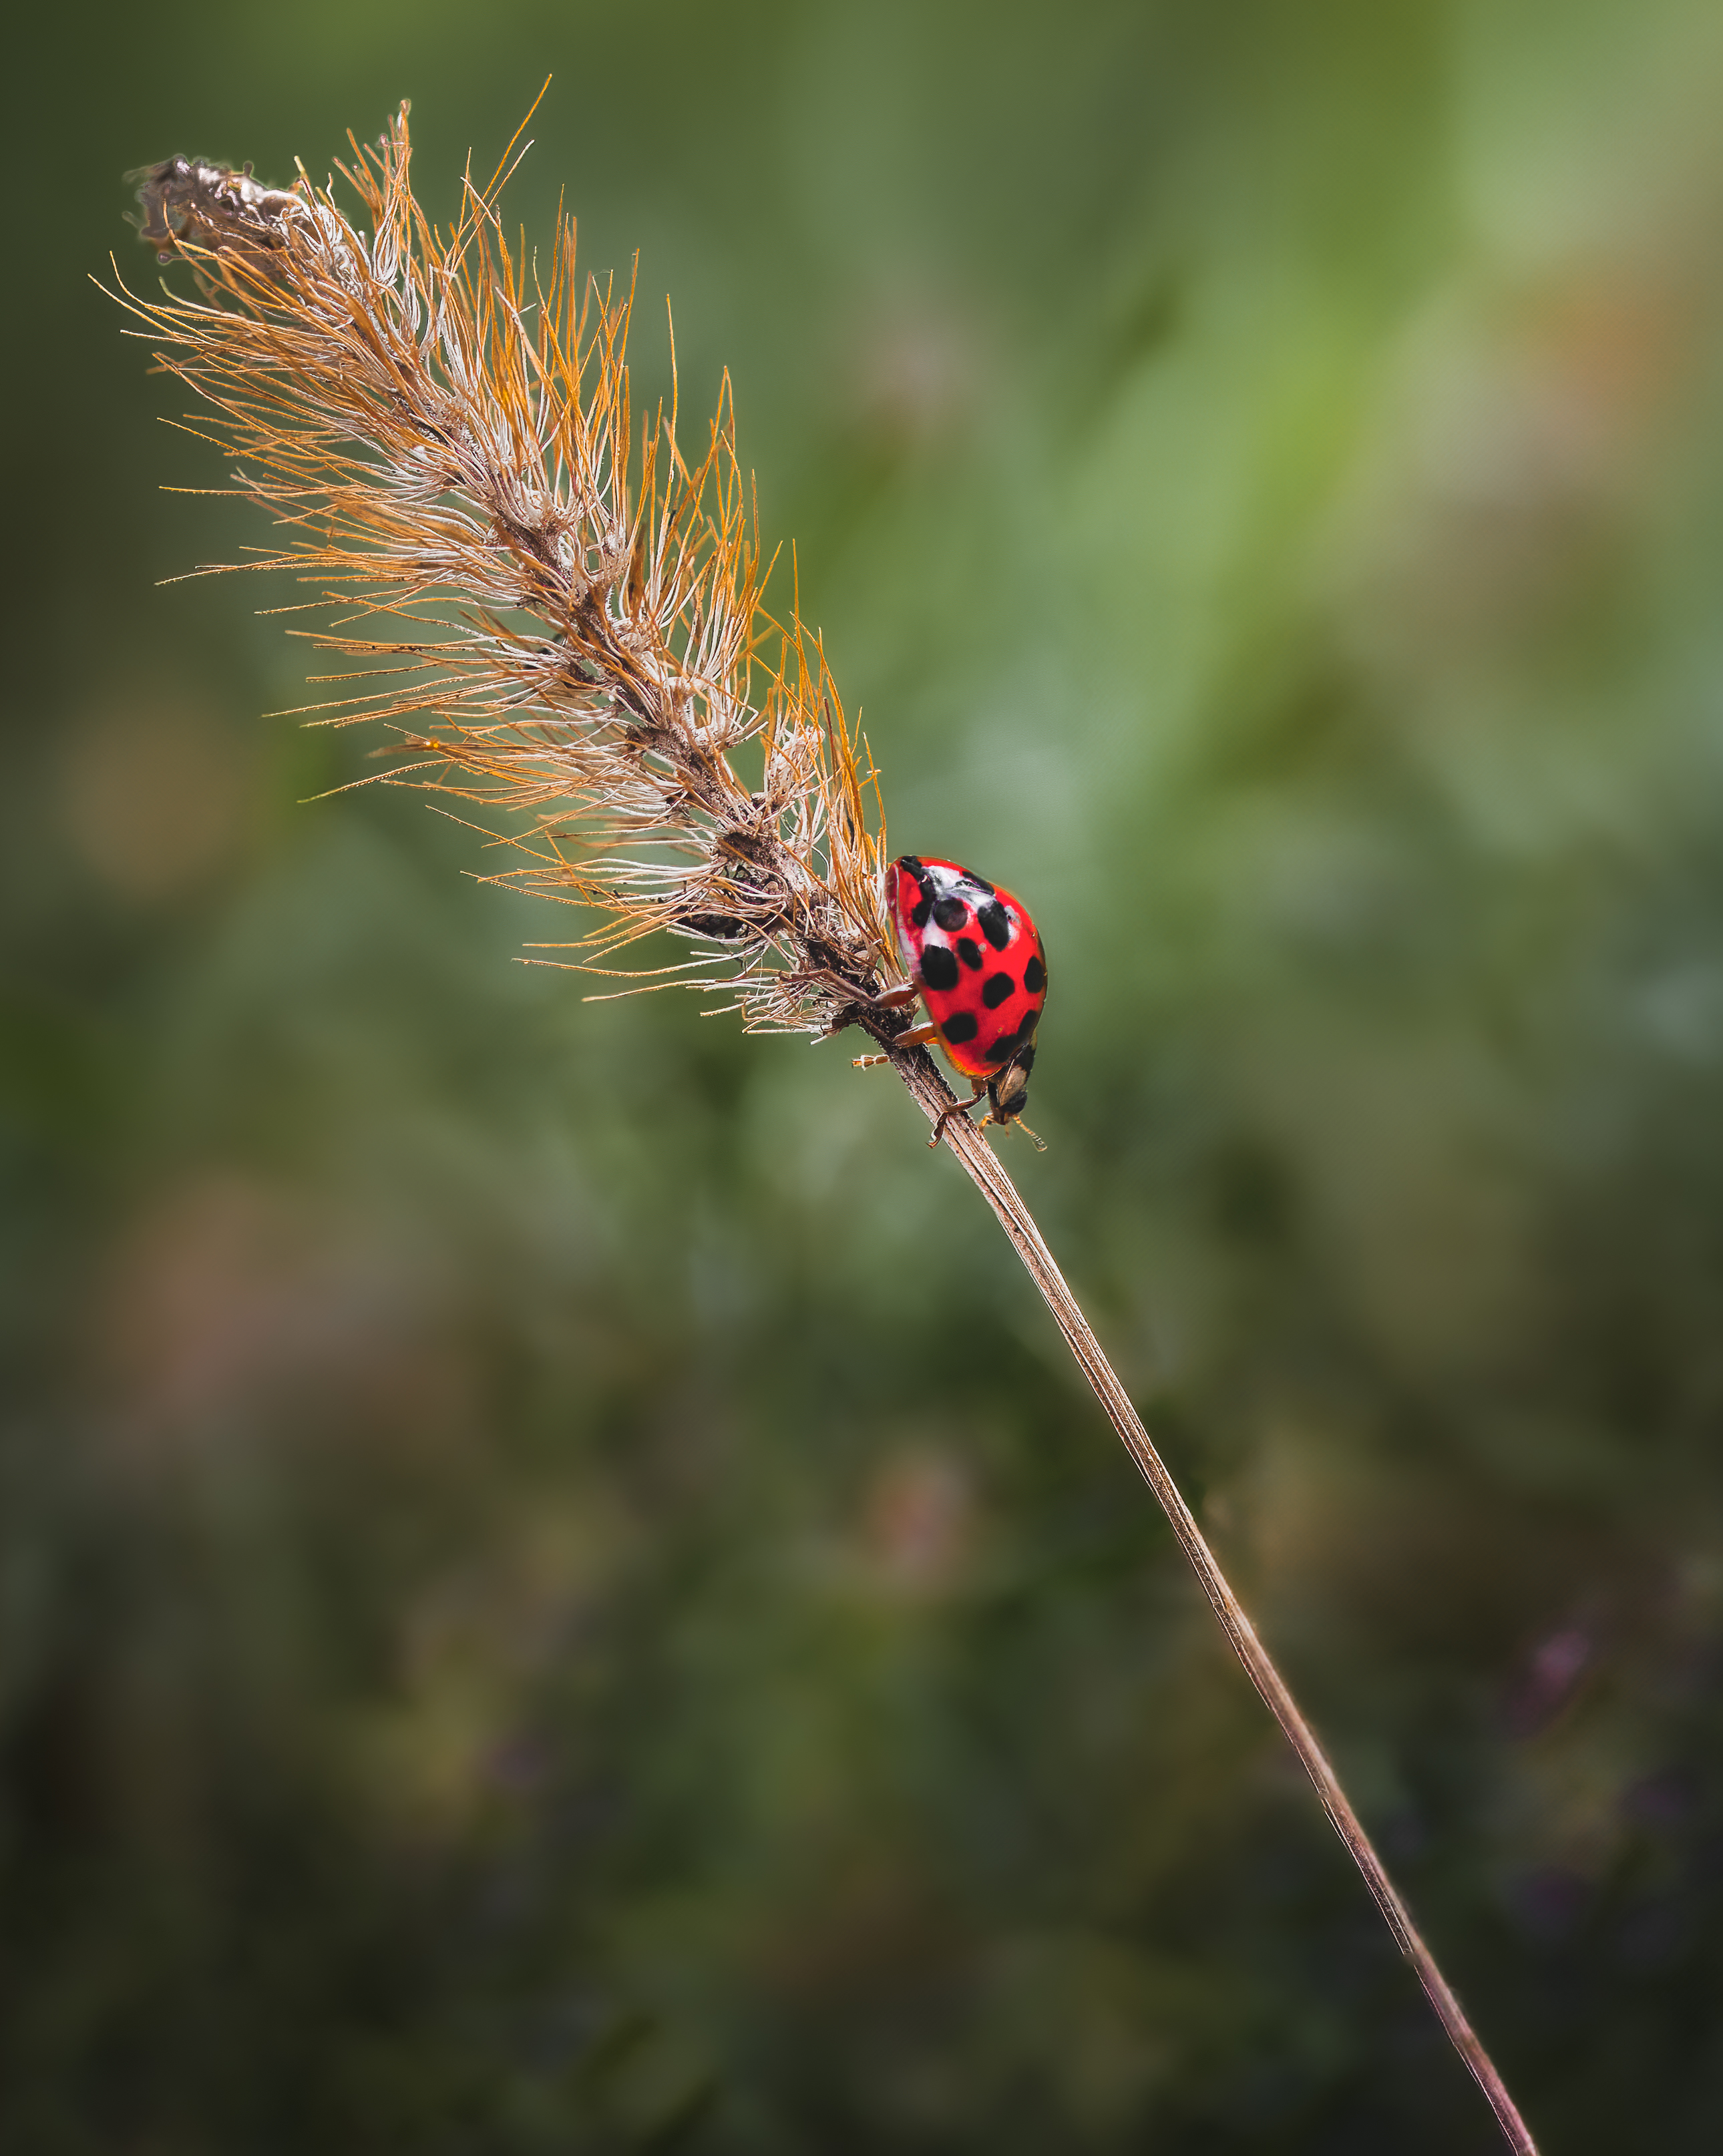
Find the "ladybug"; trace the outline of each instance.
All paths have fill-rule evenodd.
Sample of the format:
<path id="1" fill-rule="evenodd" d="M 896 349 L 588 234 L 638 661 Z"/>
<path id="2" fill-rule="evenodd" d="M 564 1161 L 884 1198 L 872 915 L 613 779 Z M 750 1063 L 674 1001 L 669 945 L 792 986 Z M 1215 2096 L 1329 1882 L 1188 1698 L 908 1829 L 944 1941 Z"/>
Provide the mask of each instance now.
<path id="1" fill-rule="evenodd" d="M 909 987 L 882 1001 L 909 1001 L 918 991 L 931 1022 L 898 1036 L 898 1049 L 936 1040 L 955 1068 L 974 1082 L 972 1095 L 942 1113 L 930 1142 L 937 1144 L 948 1116 L 965 1112 L 986 1096 L 990 1111 L 982 1122 L 1006 1127 L 1021 1116 L 1036 1053 L 1036 1032 L 1048 986 L 1042 942 L 1027 911 L 1014 896 L 954 862 L 906 855 L 893 860 L 885 871 L 885 899 Z"/>

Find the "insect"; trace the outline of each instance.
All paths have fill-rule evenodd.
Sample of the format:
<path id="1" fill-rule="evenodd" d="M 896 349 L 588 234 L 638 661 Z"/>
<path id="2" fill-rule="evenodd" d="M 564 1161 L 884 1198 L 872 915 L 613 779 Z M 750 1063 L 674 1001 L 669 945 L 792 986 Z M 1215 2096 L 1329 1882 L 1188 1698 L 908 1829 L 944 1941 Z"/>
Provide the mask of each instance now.
<path id="1" fill-rule="evenodd" d="M 1018 899 L 954 862 L 905 855 L 892 862 L 885 872 L 885 898 L 908 986 L 879 999 L 887 1004 L 923 999 L 930 1022 L 898 1036 L 898 1049 L 936 1041 L 958 1070 L 973 1081 L 974 1091 L 942 1112 L 930 1142 L 937 1145 L 946 1120 L 987 1098 L 990 1111 L 982 1122 L 1006 1127 L 1021 1116 L 1035 1059 L 1036 1032 L 1048 986 L 1045 952 L 1035 925 Z"/>

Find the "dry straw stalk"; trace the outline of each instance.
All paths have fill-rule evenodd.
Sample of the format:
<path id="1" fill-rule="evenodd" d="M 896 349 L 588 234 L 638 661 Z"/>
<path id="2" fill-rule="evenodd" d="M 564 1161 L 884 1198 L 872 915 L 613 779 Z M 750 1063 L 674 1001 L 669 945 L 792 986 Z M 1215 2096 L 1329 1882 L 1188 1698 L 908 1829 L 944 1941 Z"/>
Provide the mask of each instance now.
<path id="1" fill-rule="evenodd" d="M 894 973 L 881 898 L 885 819 L 862 741 L 849 726 L 816 635 L 769 613 L 753 504 L 738 460 L 728 381 L 696 464 L 681 452 L 675 405 L 641 418 L 637 459 L 625 351 L 634 298 L 577 275 L 573 221 L 559 227 L 547 264 L 507 241 L 495 206 L 510 160 L 485 189 L 465 179 L 460 218 L 445 234 L 429 222 L 411 192 L 406 107 L 383 140 L 337 167 L 364 208 L 366 231 L 306 175 L 279 191 L 232 169 L 174 158 L 141 175 L 142 237 L 193 270 L 196 297 L 119 295 L 158 357 L 201 400 L 195 428 L 237 460 L 232 490 L 265 508 L 284 540 L 248 566 L 291 570 L 342 610 L 341 623 L 308 633 L 348 665 L 321 723 L 388 722 L 400 737 L 392 778 L 510 811 L 508 881 L 596 912 L 597 924 L 551 960 L 603 972 L 642 937 L 668 931 L 688 957 L 632 978 L 634 988 L 681 983 L 740 1011 L 748 1029 L 828 1034 L 854 1024 L 883 1047 L 936 1132 L 954 1097 L 924 1051 L 892 1050 L 909 1017 L 876 1002 Z M 1122 1440 L 1149 1481 L 1242 1664 L 1288 1738 L 1450 2037 L 1487 2096 L 1510 2148 L 1535 2156 L 1531 2136 L 1380 1861 L 1326 1757 L 1232 1590 L 996 1154 L 966 1119 L 948 1117 L 942 1136 L 1000 1219 Z"/>

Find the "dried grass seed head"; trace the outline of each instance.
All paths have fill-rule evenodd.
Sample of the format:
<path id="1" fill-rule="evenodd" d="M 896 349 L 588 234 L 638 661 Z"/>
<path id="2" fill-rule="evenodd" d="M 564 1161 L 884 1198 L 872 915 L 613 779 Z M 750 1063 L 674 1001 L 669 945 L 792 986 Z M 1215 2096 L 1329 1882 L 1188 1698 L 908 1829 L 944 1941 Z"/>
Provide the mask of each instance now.
<path id="1" fill-rule="evenodd" d="M 350 221 L 329 185 L 265 188 L 244 171 L 176 157 L 142 174 L 141 237 L 195 271 L 196 297 L 120 295 L 157 347 L 157 361 L 203 400 L 193 429 L 236 459 L 233 490 L 260 505 L 288 536 L 251 567 L 293 569 L 344 618 L 309 634 L 345 664 L 337 698 L 311 711 L 322 724 L 390 723 L 404 750 L 388 777 L 511 812 L 504 835 L 520 858 L 494 880 L 599 910 L 599 924 L 548 961 L 603 969 L 643 937 L 666 929 L 687 941 L 690 957 L 639 980 L 717 993 L 753 1028 L 823 1031 L 854 1016 L 887 1039 L 903 1021 L 857 1007 L 891 969 L 880 888 L 885 849 L 877 777 L 846 716 L 817 635 L 768 613 L 755 506 L 738 461 L 728 379 L 697 465 L 684 459 L 674 403 L 634 424 L 626 352 L 635 296 L 577 273 L 573 220 L 560 222 L 547 265 L 507 238 L 495 207 L 505 171 L 485 189 L 465 177 L 460 217 L 446 232 L 431 223 L 413 194 L 406 105 L 385 136 L 338 167 L 370 228 Z"/>

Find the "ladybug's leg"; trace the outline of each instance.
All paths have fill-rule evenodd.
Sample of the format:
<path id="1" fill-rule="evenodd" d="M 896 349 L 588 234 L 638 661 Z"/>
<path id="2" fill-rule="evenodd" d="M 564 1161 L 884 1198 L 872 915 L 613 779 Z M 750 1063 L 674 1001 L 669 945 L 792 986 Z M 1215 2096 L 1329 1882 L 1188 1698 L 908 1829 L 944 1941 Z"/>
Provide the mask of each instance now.
<path id="1" fill-rule="evenodd" d="M 967 1116 L 967 1111 L 985 1096 L 987 1089 L 985 1081 L 977 1081 L 973 1092 L 968 1100 L 954 1101 L 943 1109 L 936 1121 L 933 1134 L 928 1142 L 929 1148 L 936 1147 L 941 1141 L 946 1122 L 954 1116 Z"/>
<path id="2" fill-rule="evenodd" d="M 897 1037 L 892 1044 L 892 1052 L 928 1044 L 938 1039 L 937 1029 L 930 1024 L 910 1029 Z M 853 1067 L 863 1068 L 889 1061 L 891 1058 L 889 1054 L 878 1054 L 853 1059 Z"/>
<path id="3" fill-rule="evenodd" d="M 892 1009 L 905 1008 L 913 1004 L 921 991 L 919 983 L 913 981 L 898 984 L 871 996 L 840 976 L 826 969 L 818 969 L 795 977 L 795 985 L 804 988 L 823 988 L 835 993 L 844 1003 L 875 1009 Z"/>

